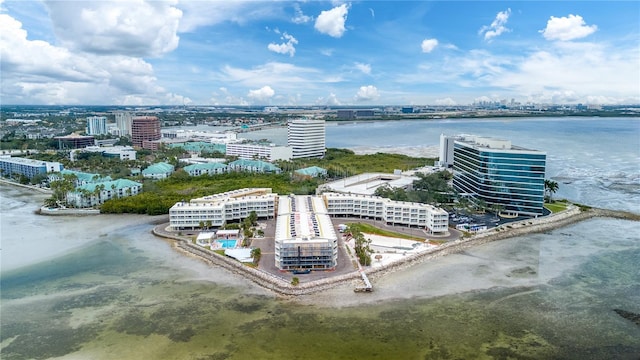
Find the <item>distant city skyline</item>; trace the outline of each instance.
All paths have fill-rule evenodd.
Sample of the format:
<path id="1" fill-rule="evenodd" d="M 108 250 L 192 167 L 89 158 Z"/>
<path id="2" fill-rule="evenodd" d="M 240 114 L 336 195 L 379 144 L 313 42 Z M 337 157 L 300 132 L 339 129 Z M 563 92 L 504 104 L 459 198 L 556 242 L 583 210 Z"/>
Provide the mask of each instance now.
<path id="1" fill-rule="evenodd" d="M 115 105 L 306 106 L 458 105 L 499 101 L 546 104 L 640 104 L 640 34 L 638 18 L 640 3 L 633 1 L 349 1 L 147 1 L 114 1 L 0 0 L 0 104 L 87 105 Z"/>

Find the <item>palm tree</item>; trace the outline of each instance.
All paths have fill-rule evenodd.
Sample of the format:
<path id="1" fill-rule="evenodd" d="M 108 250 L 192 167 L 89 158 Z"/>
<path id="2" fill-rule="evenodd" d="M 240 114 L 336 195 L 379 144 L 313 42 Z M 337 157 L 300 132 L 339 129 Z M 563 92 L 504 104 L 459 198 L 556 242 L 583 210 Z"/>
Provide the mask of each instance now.
<path id="1" fill-rule="evenodd" d="M 552 196 L 559 188 L 559 186 L 557 182 L 549 179 L 544 179 L 545 194 L 548 194 L 548 201 L 552 203 Z"/>
<path id="2" fill-rule="evenodd" d="M 491 211 L 495 213 L 496 217 L 496 219 L 499 219 L 499 215 L 502 210 L 504 210 L 504 205 L 497 203 L 492 203 L 490 207 Z"/>

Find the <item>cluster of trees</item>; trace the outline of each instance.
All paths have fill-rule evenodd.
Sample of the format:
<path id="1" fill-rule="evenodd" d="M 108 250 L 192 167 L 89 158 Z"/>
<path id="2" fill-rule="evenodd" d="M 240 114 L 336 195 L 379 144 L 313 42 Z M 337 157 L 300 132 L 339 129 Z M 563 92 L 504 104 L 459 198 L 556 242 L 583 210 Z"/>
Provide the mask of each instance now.
<path id="1" fill-rule="evenodd" d="M 371 265 L 371 255 L 374 251 L 370 248 L 371 240 L 366 238 L 360 229 L 358 223 L 353 223 L 348 225 L 346 232 L 347 236 L 353 238 L 355 243 L 354 249 L 359 263 L 364 266 L 368 266 Z"/>
<path id="2" fill-rule="evenodd" d="M 62 205 L 66 206 L 68 205 L 68 201 L 67 197 L 68 193 L 74 190 L 76 186 L 77 176 L 73 174 L 64 174 L 60 180 L 50 182 L 50 187 L 53 192 L 52 196 L 44 201 L 44 205 L 51 207 L 57 207 Z"/>
<path id="3" fill-rule="evenodd" d="M 412 190 L 406 190 L 402 188 L 382 187 L 376 189 L 374 195 L 383 197 L 398 201 L 406 201 L 424 203 L 446 203 L 451 201 L 455 190 L 449 185 L 452 175 L 450 172 L 444 170 L 442 171 L 426 175 L 417 173 L 418 180 L 414 181 Z"/>
<path id="4" fill-rule="evenodd" d="M 406 170 L 427 165 L 432 165 L 435 159 L 423 158 L 416 158 L 399 154 L 380 153 L 364 155 L 356 155 L 352 150 L 344 149 L 328 148 L 324 158 L 320 159 L 298 159 L 290 161 L 280 161 L 276 164 L 285 171 L 291 171 L 305 167 L 316 166 L 327 169 L 329 178 L 339 178 L 353 175 L 365 172 L 384 172 L 388 173 L 392 172 L 396 169 Z"/>

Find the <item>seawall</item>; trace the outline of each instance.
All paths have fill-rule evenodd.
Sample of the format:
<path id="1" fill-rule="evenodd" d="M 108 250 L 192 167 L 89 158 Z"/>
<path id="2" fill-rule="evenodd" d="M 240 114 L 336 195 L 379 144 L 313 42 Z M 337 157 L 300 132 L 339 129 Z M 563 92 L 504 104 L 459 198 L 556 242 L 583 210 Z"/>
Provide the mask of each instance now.
<path id="1" fill-rule="evenodd" d="M 543 217 L 506 224 L 491 230 L 444 244 L 426 251 L 409 255 L 398 261 L 380 267 L 364 269 L 365 273 L 374 280 L 391 272 L 405 269 L 429 259 L 433 259 L 460 252 L 473 246 L 524 235 L 545 232 L 566 226 L 595 217 L 606 217 L 636 221 L 640 221 L 640 215 L 628 212 L 593 208 L 583 210 L 574 205 L 570 205 L 568 209 L 562 212 Z M 360 284 L 361 277 L 358 271 L 338 276 L 292 285 L 283 279 L 255 268 L 249 267 L 233 259 L 203 248 L 182 237 L 174 235 L 164 230 L 166 224 L 156 226 L 152 231 L 154 235 L 174 240 L 174 247 L 184 253 L 195 256 L 211 264 L 222 267 L 234 273 L 244 276 L 255 283 L 280 295 L 291 296 L 310 294 L 344 284 L 348 281 Z"/>

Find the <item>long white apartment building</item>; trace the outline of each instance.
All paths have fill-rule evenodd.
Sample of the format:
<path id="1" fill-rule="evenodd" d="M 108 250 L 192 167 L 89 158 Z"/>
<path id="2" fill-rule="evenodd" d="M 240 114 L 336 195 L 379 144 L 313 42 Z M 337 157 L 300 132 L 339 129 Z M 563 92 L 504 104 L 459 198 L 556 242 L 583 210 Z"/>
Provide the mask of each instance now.
<path id="1" fill-rule="evenodd" d="M 278 160 L 283 160 L 288 161 L 292 159 L 293 155 L 293 149 L 289 146 L 266 145 L 246 143 L 228 143 L 226 146 L 226 156 L 236 156 L 242 159 L 266 159 L 271 162 Z"/>
<path id="2" fill-rule="evenodd" d="M 170 219 L 170 225 L 174 230 L 195 229 L 200 228 L 202 223 L 210 222 L 212 227 L 219 227 L 230 221 L 241 220 L 249 216 L 254 210 L 259 218 L 271 218 L 275 217 L 275 209 L 277 198 L 277 194 L 271 193 L 271 188 L 246 188 L 194 199 L 188 202 L 179 202 L 172 206 L 169 211 Z"/>
<path id="3" fill-rule="evenodd" d="M 294 119 L 288 122 L 288 146 L 292 147 L 292 156 L 294 159 L 301 158 L 319 158 L 324 157 L 326 150 L 326 139 L 325 120 Z"/>
<path id="4" fill-rule="evenodd" d="M 448 231 L 448 214 L 445 210 L 426 204 L 420 203 L 396 201 L 376 196 L 352 194 L 347 194 L 326 192 L 322 194 L 325 202 L 328 213 L 332 216 L 343 216 L 347 217 L 354 216 L 379 220 L 392 225 L 398 225 L 425 228 L 430 234 L 446 234 Z"/>
<path id="5" fill-rule="evenodd" d="M 324 270 L 336 268 L 338 253 L 338 240 L 326 207 L 322 198 L 317 196 L 292 196 L 280 196 L 278 202 L 278 213 L 275 236 L 275 265 L 282 270 L 300 270 L 304 269 L 315 270 Z"/>

